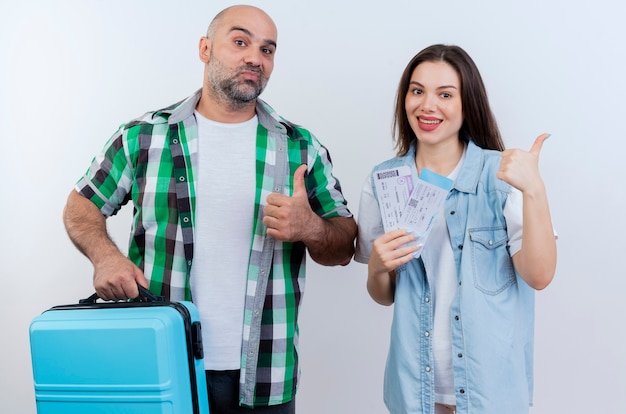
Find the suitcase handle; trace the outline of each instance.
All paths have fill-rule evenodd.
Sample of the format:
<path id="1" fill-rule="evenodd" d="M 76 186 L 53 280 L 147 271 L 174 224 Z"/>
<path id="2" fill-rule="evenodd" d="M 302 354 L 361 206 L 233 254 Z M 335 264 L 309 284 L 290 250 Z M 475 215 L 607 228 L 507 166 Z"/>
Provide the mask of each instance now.
<path id="1" fill-rule="evenodd" d="M 139 295 L 135 298 L 125 300 L 131 302 L 164 302 L 165 300 L 164 296 L 159 296 L 155 295 L 147 289 L 141 285 L 137 285 L 139 290 Z M 91 304 L 95 303 L 100 298 L 96 292 L 89 297 L 84 299 L 80 299 L 78 304 Z"/>

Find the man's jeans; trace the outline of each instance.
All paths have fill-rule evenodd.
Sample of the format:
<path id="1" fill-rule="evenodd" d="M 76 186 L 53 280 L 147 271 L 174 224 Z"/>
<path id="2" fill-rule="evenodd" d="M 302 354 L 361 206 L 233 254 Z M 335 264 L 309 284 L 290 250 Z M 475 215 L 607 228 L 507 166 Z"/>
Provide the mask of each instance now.
<path id="1" fill-rule="evenodd" d="M 239 394 L 239 384 L 240 370 L 218 371 L 211 371 L 206 371 L 207 385 L 209 404 L 209 412 L 212 414 L 275 414 L 295 414 L 295 399 L 287 403 L 273 406 L 249 408 L 238 406 Z"/>

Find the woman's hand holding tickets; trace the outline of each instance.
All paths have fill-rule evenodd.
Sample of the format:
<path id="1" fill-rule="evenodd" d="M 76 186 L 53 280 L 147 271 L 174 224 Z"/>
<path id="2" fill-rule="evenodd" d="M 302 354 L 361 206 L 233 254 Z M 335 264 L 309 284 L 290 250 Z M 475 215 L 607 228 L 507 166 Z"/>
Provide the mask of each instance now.
<path id="1" fill-rule="evenodd" d="M 410 230 L 402 229 L 398 229 L 387 232 L 373 242 L 372 252 L 369 261 L 369 268 L 372 273 L 378 274 L 391 272 L 399 266 L 412 260 L 421 249 L 422 245 L 419 240 Z"/>

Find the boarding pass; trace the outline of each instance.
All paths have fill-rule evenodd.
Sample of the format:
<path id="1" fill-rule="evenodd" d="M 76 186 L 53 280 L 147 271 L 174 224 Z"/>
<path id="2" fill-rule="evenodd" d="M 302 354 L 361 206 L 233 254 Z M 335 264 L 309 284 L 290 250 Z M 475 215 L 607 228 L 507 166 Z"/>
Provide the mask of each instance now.
<path id="1" fill-rule="evenodd" d="M 430 228 L 432 220 L 439 210 L 453 184 L 453 180 L 427 169 L 423 169 L 419 178 L 414 179 L 409 166 L 400 166 L 400 167 L 376 171 L 373 173 L 373 177 L 385 232 L 399 228 L 411 229 L 417 234 L 425 235 Z"/>

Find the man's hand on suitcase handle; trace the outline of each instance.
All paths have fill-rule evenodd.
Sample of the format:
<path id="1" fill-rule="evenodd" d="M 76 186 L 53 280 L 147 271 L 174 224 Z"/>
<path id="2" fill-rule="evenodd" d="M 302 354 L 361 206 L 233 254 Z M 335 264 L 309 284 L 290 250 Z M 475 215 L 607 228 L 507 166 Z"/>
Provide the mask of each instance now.
<path id="1" fill-rule="evenodd" d="M 136 298 L 139 294 L 138 285 L 148 288 L 147 280 L 140 269 L 126 257 L 120 253 L 116 253 L 107 256 L 100 259 L 98 263 L 94 263 L 94 288 L 99 297 L 104 300 L 119 300 Z"/>

